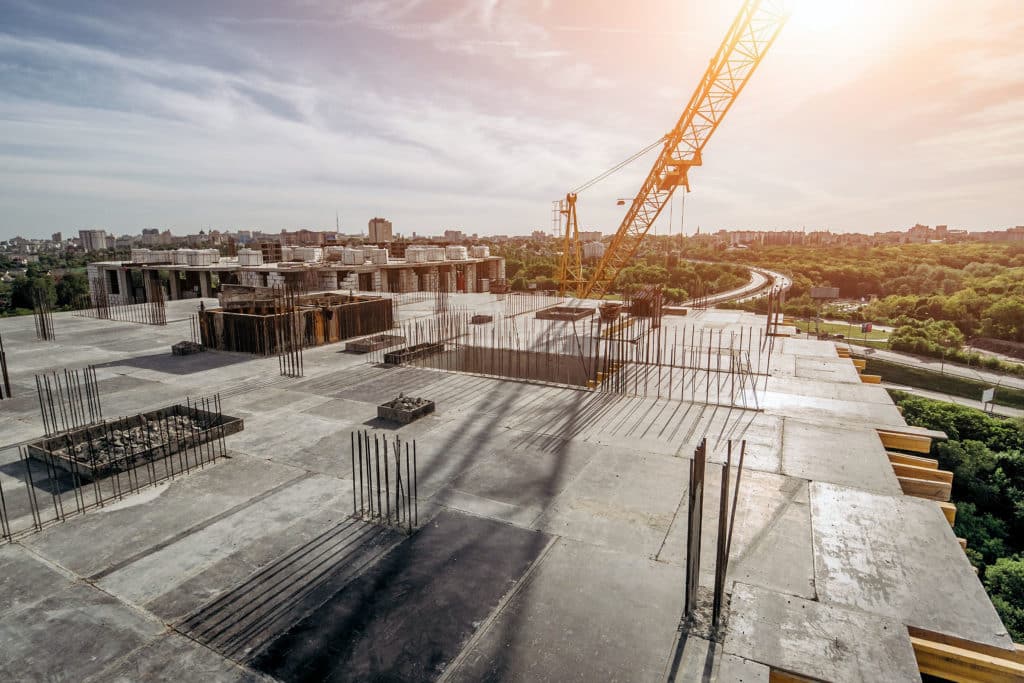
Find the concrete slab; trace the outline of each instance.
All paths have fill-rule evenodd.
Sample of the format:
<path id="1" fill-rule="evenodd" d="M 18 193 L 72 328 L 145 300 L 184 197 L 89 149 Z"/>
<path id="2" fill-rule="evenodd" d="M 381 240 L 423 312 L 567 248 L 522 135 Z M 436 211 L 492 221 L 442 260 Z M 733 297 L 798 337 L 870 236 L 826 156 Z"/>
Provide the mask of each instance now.
<path id="1" fill-rule="evenodd" d="M 312 680 L 365 680 L 369 679 L 420 680 L 434 678 L 456 657 L 470 636 L 545 548 L 549 540 L 542 534 L 458 513 L 442 512 L 425 528 L 402 543 L 318 609 L 273 642 L 252 662 L 256 668 L 285 681 Z"/>
<path id="2" fill-rule="evenodd" d="M 175 480 L 159 490 L 155 498 L 131 498 L 115 509 L 98 509 L 25 539 L 24 544 L 82 576 L 92 576 L 151 549 L 186 535 L 217 516 L 258 501 L 260 495 L 303 476 L 302 471 L 246 457 L 240 457 L 218 463 Z"/>
<path id="3" fill-rule="evenodd" d="M 787 672 L 819 680 L 837 683 L 916 682 L 921 679 L 906 629 L 896 620 L 828 604 L 805 600 L 738 583 L 733 593 L 729 613 L 729 628 L 724 644 L 725 652 Z"/>
<path id="4" fill-rule="evenodd" d="M 601 450 L 592 446 L 564 441 L 557 451 L 500 449 L 482 453 L 480 458 L 467 469 L 455 477 L 447 488 L 434 496 L 432 502 L 473 512 L 478 514 L 486 510 L 486 515 L 528 527 L 540 516 L 592 458 Z M 491 502 L 509 506 L 511 510 L 492 507 Z"/>
<path id="5" fill-rule="evenodd" d="M 894 618 L 905 624 L 1003 648 L 1012 647 L 1009 637 L 942 513 L 934 502 L 903 496 L 884 496 L 822 483 L 812 483 L 810 488 L 814 539 L 815 576 L 820 598 L 827 601 Z"/>
<path id="6" fill-rule="evenodd" d="M 144 604 L 163 594 L 227 556 L 236 548 L 261 542 L 265 538 L 282 532 L 292 526 L 294 510 L 304 506 L 314 510 L 325 508 L 334 510 L 337 517 L 343 517 L 351 495 L 351 482 L 344 482 L 332 477 L 310 476 L 293 480 L 261 500 L 259 506 L 247 506 L 192 533 L 133 557 L 131 562 L 105 575 L 96 584 L 105 590 L 130 602 Z"/>
<path id="7" fill-rule="evenodd" d="M 88 679 L 84 679 L 84 683 L 136 683 L 140 681 L 174 681 L 182 683 L 270 683 L 271 679 L 259 673 L 246 669 L 187 638 L 175 633 L 168 633 L 131 652 Z"/>
<path id="8" fill-rule="evenodd" d="M 680 617 L 682 600 L 681 577 L 676 567 L 562 538 L 552 547 L 527 580 L 490 622 L 486 623 L 464 655 L 441 680 L 454 681 L 657 681 L 664 680 L 665 664 Z"/>
<path id="9" fill-rule="evenodd" d="M 901 495 L 902 491 L 889 463 L 885 450 L 875 430 L 852 425 L 844 426 L 812 424 L 788 418 L 784 422 L 781 474 L 811 480 L 832 483 L 893 495 Z"/>
<path id="10" fill-rule="evenodd" d="M 742 475 L 726 584 L 727 592 L 735 581 L 815 600 L 813 549 L 811 539 L 811 522 L 807 481 L 745 469 Z M 701 562 L 701 583 L 706 586 L 713 586 L 716 547 L 721 467 L 709 466 L 706 473 Z M 659 561 L 668 562 L 681 566 L 685 564 L 688 519 L 685 500 L 682 500 L 671 529 L 657 557 Z M 735 484 L 737 470 L 734 466 L 730 476 L 731 485 Z M 770 559 L 774 557 L 786 558 L 782 562 Z"/>
<path id="11" fill-rule="evenodd" d="M 686 489 L 687 464 L 683 459 L 648 454 L 628 453 L 612 450 L 605 457 L 593 458 L 536 523 L 538 527 L 549 532 L 605 547 L 613 547 L 645 557 L 655 557 L 664 540 Z"/>
<path id="12" fill-rule="evenodd" d="M 0 650 L 0 679 L 10 681 L 44 680 L 49 681 L 79 681 L 102 670 L 117 659 L 161 633 L 165 628 L 159 621 L 127 606 L 101 591 L 84 584 L 74 584 L 26 608 L 5 611 L 0 618 L 0 641 L 5 644 Z"/>
<path id="13" fill-rule="evenodd" d="M 359 575 L 406 539 L 405 534 L 367 522 L 349 520 L 330 527 L 308 541 L 282 554 L 267 565 L 181 619 L 175 628 L 232 660 L 247 663 L 261 655 L 269 644 L 322 608 Z"/>
<path id="14" fill-rule="evenodd" d="M 679 661 L 672 664 L 666 678 L 670 683 L 687 683 L 698 680 L 702 682 L 718 681 L 736 683 L 769 683 L 770 671 L 768 666 L 741 658 L 734 655 L 724 653 L 720 644 L 691 635 L 686 638 Z"/>

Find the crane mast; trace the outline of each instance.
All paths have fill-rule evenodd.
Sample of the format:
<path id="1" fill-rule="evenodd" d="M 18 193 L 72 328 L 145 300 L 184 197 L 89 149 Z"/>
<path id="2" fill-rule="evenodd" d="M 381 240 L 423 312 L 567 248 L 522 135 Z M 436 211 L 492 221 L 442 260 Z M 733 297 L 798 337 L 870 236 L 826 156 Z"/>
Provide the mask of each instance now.
<path id="1" fill-rule="evenodd" d="M 562 287 L 575 285 L 578 298 L 602 298 L 625 265 L 629 263 L 678 186 L 689 188 L 688 172 L 691 167 L 701 165 L 703 149 L 762 60 L 788 18 L 783 0 L 746 0 L 741 8 L 676 125 L 665 137 L 663 147 L 591 278 L 585 281 L 580 277 L 563 279 Z M 569 232 L 574 226 L 567 225 L 563 264 L 569 256 Z M 563 265 L 562 276 L 571 273 L 571 267 Z"/>

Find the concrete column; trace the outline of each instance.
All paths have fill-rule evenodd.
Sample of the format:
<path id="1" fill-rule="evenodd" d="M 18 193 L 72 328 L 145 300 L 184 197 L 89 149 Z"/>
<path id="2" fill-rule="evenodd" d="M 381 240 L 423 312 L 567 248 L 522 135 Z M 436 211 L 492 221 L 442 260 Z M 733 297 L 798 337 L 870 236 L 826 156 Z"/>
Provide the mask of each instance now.
<path id="1" fill-rule="evenodd" d="M 128 277 L 128 273 L 126 269 L 118 268 L 117 271 L 117 278 L 120 296 L 122 301 L 126 303 L 130 300 L 131 293 L 130 288 L 130 280 Z"/>
<path id="2" fill-rule="evenodd" d="M 468 264 L 465 268 L 465 289 L 466 293 L 473 293 L 477 291 L 477 279 L 476 264 Z"/>
<path id="3" fill-rule="evenodd" d="M 181 299 L 179 271 L 175 270 L 169 270 L 169 296 L 170 300 L 177 300 Z"/>
<path id="4" fill-rule="evenodd" d="M 203 298 L 208 298 L 212 296 L 212 281 L 210 272 L 206 271 L 200 271 L 199 273 L 200 293 Z"/>
<path id="5" fill-rule="evenodd" d="M 382 282 L 382 273 L 380 269 L 378 269 L 373 272 L 372 277 L 373 291 L 378 292 L 383 291 Z"/>
<path id="6" fill-rule="evenodd" d="M 154 289 L 159 286 L 158 273 L 155 271 L 142 270 L 145 297 L 147 302 L 153 302 L 156 297 L 154 293 Z"/>

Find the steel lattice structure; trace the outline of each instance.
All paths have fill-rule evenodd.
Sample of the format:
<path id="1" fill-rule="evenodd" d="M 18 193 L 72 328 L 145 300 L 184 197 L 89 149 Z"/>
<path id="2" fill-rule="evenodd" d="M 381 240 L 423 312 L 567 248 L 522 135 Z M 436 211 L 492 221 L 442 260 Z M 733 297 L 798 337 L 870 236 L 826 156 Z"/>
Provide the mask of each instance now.
<path id="1" fill-rule="evenodd" d="M 633 258 L 639 246 L 678 187 L 683 186 L 689 191 L 688 170 L 701 164 L 703 149 L 747 83 L 778 35 L 789 16 L 784 0 L 746 0 L 740 10 L 675 127 L 665 136 L 662 150 L 632 203 L 603 257 L 589 281 L 569 281 L 568 286 L 575 284 L 578 298 L 602 298 L 620 272 Z"/>

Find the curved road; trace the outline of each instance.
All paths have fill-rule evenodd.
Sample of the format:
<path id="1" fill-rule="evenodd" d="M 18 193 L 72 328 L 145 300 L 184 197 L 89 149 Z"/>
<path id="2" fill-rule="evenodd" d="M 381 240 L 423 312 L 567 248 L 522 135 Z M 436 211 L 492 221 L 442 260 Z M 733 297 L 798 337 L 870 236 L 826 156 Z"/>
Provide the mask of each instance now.
<path id="1" fill-rule="evenodd" d="M 750 281 L 741 287 L 709 296 L 704 301 L 709 307 L 722 303 L 744 301 L 758 298 L 767 294 L 771 286 L 778 285 L 784 290 L 788 290 L 792 284 L 790 279 L 783 274 L 761 268 L 757 268 L 750 266 L 742 266 L 747 268 L 750 273 Z M 695 300 L 689 300 L 682 305 L 689 306 L 694 305 Z M 701 261 L 707 263 L 715 262 Z"/>

